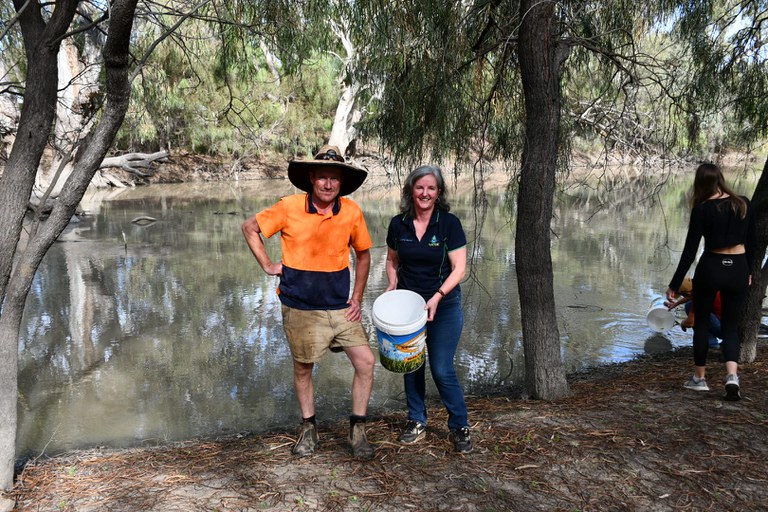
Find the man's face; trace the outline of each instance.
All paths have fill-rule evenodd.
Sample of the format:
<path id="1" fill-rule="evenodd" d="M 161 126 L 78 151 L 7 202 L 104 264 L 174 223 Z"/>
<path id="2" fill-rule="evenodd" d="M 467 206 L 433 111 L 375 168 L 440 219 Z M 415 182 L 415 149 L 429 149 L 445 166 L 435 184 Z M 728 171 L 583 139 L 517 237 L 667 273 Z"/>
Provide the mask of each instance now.
<path id="1" fill-rule="evenodd" d="M 333 168 L 321 168 L 310 172 L 310 180 L 313 186 L 313 199 L 320 203 L 327 204 L 333 202 L 338 195 L 340 190 L 342 170 Z"/>

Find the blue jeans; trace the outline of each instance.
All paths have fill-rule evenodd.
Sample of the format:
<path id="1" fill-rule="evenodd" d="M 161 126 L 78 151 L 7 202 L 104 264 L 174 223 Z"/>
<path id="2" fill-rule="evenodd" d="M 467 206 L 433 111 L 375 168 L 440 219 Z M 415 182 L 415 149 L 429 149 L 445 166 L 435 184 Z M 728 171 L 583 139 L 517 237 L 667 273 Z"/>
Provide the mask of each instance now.
<path id="1" fill-rule="evenodd" d="M 459 291 L 455 296 L 440 302 L 433 321 L 427 323 L 427 336 L 426 341 L 428 362 L 432 376 L 444 405 L 448 412 L 448 428 L 452 430 L 468 426 L 467 411 L 463 391 L 455 371 L 454 360 L 464 321 L 461 303 L 461 294 Z M 414 420 L 427 425 L 427 412 L 425 402 L 426 387 L 425 378 L 425 364 L 417 370 L 404 375 L 404 381 L 409 420 Z"/>

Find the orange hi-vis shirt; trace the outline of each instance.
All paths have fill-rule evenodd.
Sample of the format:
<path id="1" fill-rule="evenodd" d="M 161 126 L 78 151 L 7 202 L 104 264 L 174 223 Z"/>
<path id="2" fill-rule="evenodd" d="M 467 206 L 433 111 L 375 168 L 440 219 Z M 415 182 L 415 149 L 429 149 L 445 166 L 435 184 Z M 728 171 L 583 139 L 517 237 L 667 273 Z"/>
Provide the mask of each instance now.
<path id="1" fill-rule="evenodd" d="M 262 234 L 268 238 L 280 231 L 283 271 L 278 289 L 281 302 L 289 307 L 308 310 L 341 309 L 348 307 L 351 280 L 349 266 L 350 246 L 357 252 L 371 249 L 372 242 L 360 207 L 353 201 L 345 197 L 337 198 L 331 211 L 326 214 L 319 213 L 309 199 L 309 194 L 295 194 L 281 199 L 278 203 L 258 213 L 256 219 Z"/>

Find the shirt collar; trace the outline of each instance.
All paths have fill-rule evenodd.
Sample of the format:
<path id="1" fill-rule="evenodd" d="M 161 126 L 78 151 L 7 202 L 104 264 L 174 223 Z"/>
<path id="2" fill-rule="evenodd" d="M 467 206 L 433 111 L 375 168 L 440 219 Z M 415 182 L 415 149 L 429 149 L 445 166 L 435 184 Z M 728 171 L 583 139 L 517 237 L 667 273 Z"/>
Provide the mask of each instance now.
<path id="1" fill-rule="evenodd" d="M 309 213 L 318 213 L 317 209 L 314 205 L 312 201 L 312 195 L 308 191 L 306 199 L 306 211 Z M 337 215 L 339 213 L 341 205 L 340 197 L 338 195 L 334 200 L 332 211 L 333 215 Z"/>
<path id="2" fill-rule="evenodd" d="M 430 220 L 429 224 L 430 226 L 438 223 L 439 219 L 440 211 L 440 209 L 436 207 L 433 210 Z M 413 220 L 411 216 L 407 213 L 403 213 L 402 219 L 405 223 L 406 220 Z"/>

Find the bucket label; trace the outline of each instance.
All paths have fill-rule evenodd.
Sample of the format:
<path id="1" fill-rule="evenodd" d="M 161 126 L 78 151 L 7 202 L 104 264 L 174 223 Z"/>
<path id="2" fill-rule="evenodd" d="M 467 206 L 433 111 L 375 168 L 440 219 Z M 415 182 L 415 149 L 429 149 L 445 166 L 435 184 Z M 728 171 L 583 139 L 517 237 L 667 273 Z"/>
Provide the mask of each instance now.
<path id="1" fill-rule="evenodd" d="M 426 325 L 418 331 L 404 335 L 393 335 L 376 328 L 379 347 L 380 359 L 383 367 L 393 372 L 400 373 L 409 373 L 418 369 L 424 364 L 425 358 L 426 336 Z"/>

